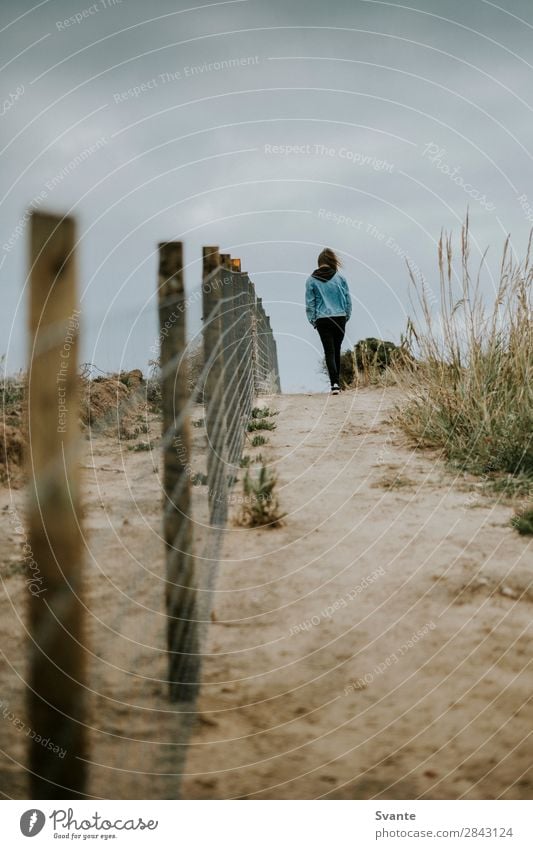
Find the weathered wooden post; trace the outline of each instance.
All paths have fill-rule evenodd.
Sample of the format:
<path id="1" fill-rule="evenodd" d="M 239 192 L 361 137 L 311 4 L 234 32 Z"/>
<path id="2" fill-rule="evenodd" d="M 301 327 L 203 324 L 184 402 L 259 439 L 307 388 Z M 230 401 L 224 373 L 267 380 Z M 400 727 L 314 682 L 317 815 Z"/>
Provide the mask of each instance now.
<path id="1" fill-rule="evenodd" d="M 253 391 L 254 397 L 259 391 L 259 360 L 260 356 L 258 338 L 258 316 L 257 299 L 255 285 L 250 280 L 251 292 L 251 321 L 252 343 L 252 357 L 253 379 Z"/>
<path id="2" fill-rule="evenodd" d="M 238 370 L 238 354 L 237 345 L 238 341 L 237 324 L 238 313 L 237 308 L 234 277 L 231 271 L 231 258 L 229 254 L 221 254 L 220 258 L 222 269 L 222 275 L 224 298 L 224 311 L 223 315 L 225 350 L 224 358 L 226 371 L 226 409 L 228 425 L 228 429 L 231 433 L 235 432 L 235 422 L 239 415 Z M 235 440 L 231 440 L 229 447 L 228 463 L 233 464 L 236 458 L 236 449 Z"/>
<path id="3" fill-rule="evenodd" d="M 245 415 L 245 426 L 248 421 L 253 404 L 254 388 L 254 343 L 253 320 L 254 300 L 253 287 L 251 282 L 247 273 L 242 274 L 244 294 L 244 312 L 245 366 L 246 370 L 245 379 L 245 399 L 244 403 Z"/>
<path id="4" fill-rule="evenodd" d="M 265 343 L 267 367 L 266 369 L 267 373 L 267 378 L 268 392 L 271 393 L 272 375 L 272 354 L 271 343 L 272 339 L 269 316 L 267 315 L 265 310 Z"/>
<path id="5" fill-rule="evenodd" d="M 203 247 L 203 330 L 204 362 L 207 368 L 204 396 L 206 429 L 208 441 L 207 470 L 211 524 L 225 525 L 227 514 L 226 458 L 227 451 L 226 438 L 227 429 L 225 405 L 226 402 L 222 302 L 220 259 L 218 247 Z"/>
<path id="6" fill-rule="evenodd" d="M 249 279 L 247 274 L 241 271 L 239 274 L 239 287 L 241 302 L 241 392 L 242 399 L 241 406 L 241 431 L 242 435 L 241 448 L 241 452 L 244 444 L 245 436 L 251 410 L 250 395 L 250 383 L 252 378 L 251 371 L 252 361 L 250 345 L 251 338 L 250 327 Z"/>
<path id="7" fill-rule="evenodd" d="M 233 293 L 230 276 L 227 272 L 227 265 L 230 255 L 220 254 L 219 258 L 220 266 L 221 300 L 222 347 L 224 364 L 223 401 L 228 432 L 227 439 L 228 452 L 227 459 L 229 463 L 230 445 L 229 433 L 233 414 L 233 399 L 232 395 L 234 386 L 231 356 L 232 352 L 233 332 Z"/>
<path id="8" fill-rule="evenodd" d="M 235 393 L 236 397 L 235 412 L 234 463 L 238 466 L 242 452 L 242 447 L 244 439 L 243 426 L 244 403 L 243 392 L 244 364 L 243 335 L 243 294 L 241 276 L 240 272 L 232 270 L 231 272 L 234 297 L 234 314 L 235 334 L 234 351 Z M 236 478 L 237 472 L 234 468 L 233 474 Z"/>
<path id="9" fill-rule="evenodd" d="M 268 372 L 268 360 L 266 338 L 265 314 L 261 298 L 257 297 L 256 301 L 257 317 L 257 335 L 259 362 L 259 392 L 265 393 L 267 384 Z"/>
<path id="10" fill-rule="evenodd" d="M 162 408 L 163 414 L 163 463 L 164 509 L 163 528 L 166 551 L 166 596 L 169 693 L 172 701 L 193 701 L 197 692 L 199 668 L 195 576 L 191 517 L 190 436 L 190 425 L 186 410 L 188 399 L 186 349 L 186 323 L 182 255 L 182 245 L 179 241 L 159 244 L 159 278 L 158 282 Z"/>
<path id="11" fill-rule="evenodd" d="M 74 256 L 75 224 L 72 219 L 33 212 L 31 219 L 28 397 L 28 471 L 30 498 L 28 508 L 28 541 L 31 552 L 28 569 L 30 654 L 28 691 L 29 761 L 31 798 L 82 798 L 86 782 L 87 747 L 84 719 L 86 661 L 82 577 L 82 542 L 79 475 L 79 431 L 78 344 L 79 317 Z"/>
<path id="12" fill-rule="evenodd" d="M 277 392 L 278 381 L 275 342 L 270 319 L 270 316 L 265 313 L 267 347 L 268 359 L 268 375 L 269 393 L 273 393 Z"/>
<path id="13" fill-rule="evenodd" d="M 246 364 L 245 359 L 246 355 L 244 285 L 243 276 L 239 270 L 232 270 L 232 274 L 235 297 L 236 345 L 236 364 L 235 368 L 237 379 L 236 387 L 237 397 L 237 424 L 238 430 L 236 450 L 236 459 L 240 460 L 244 438 L 245 392 Z M 232 269 L 240 269 L 240 259 L 232 259 Z"/>
<path id="14" fill-rule="evenodd" d="M 279 369 L 279 364 L 277 344 L 275 337 L 273 335 L 273 356 L 275 376 L 275 389 L 276 393 L 281 394 L 281 385 Z"/>

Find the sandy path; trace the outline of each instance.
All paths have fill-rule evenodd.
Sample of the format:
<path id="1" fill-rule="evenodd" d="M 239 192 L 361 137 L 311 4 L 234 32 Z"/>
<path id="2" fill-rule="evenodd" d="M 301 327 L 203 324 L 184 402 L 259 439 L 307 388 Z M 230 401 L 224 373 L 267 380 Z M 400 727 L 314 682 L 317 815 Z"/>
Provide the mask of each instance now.
<path id="1" fill-rule="evenodd" d="M 507 526 L 511 510 L 476 494 L 475 481 L 455 480 L 430 453 L 411 453 L 385 422 L 397 393 L 393 389 L 349 392 L 336 399 L 321 395 L 276 397 L 277 427 L 260 451 L 278 471 L 285 526 L 276 530 L 228 529 L 216 593 L 216 620 L 210 628 L 200 709 L 182 787 L 184 798 L 341 798 L 486 797 L 531 798 L 530 694 L 531 620 L 531 544 Z M 89 709 L 91 777 L 87 793 L 104 798 L 176 798 L 183 745 L 177 748 L 183 723 L 168 704 L 165 685 L 164 557 L 160 534 L 159 421 L 153 415 L 148 422 L 154 451 L 131 452 L 132 444 L 101 435 L 84 442 L 84 509 L 87 550 L 86 567 L 87 628 L 91 647 Z M 0 684 L 3 707 L 26 723 L 25 704 L 27 592 L 21 560 L 22 537 L 11 511 L 23 516 L 25 492 L 0 489 L 0 530 L 4 544 L 0 604 Z M 2 714 L 0 725 L 0 793 L 26 799 L 25 732 Z M 197 554 L 205 543 L 206 487 L 194 487 Z M 205 470 L 205 429 L 193 428 L 195 470 Z"/>
<path id="2" fill-rule="evenodd" d="M 183 790 L 184 798 L 415 798 L 532 798 L 530 674 L 528 670 L 531 654 L 531 545 L 508 527 L 511 510 L 477 494 L 475 484 L 450 475 L 432 453 L 411 452 L 385 422 L 397 392 L 391 389 L 350 391 L 337 398 L 319 395 L 282 396 L 274 405 L 281 411 L 268 449 L 260 449 L 278 469 L 282 507 L 289 513 L 283 529 L 227 531 L 215 605 L 217 621 L 211 628 L 200 703 L 201 715 L 189 751 Z"/>

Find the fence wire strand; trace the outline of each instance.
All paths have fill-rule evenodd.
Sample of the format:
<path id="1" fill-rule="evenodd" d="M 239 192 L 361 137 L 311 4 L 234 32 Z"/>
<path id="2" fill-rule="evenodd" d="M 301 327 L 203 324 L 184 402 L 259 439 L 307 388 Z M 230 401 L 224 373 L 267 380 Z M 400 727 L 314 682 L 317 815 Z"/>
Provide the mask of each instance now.
<path id="1" fill-rule="evenodd" d="M 177 798 L 189 739 L 196 714 L 196 705 L 224 535 L 255 397 L 280 391 L 276 345 L 264 309 L 247 275 L 217 266 L 204 275 L 203 285 L 218 295 L 203 320 L 204 357 L 192 388 L 180 408 L 175 410 L 158 443 L 162 460 L 184 448 L 184 455 L 176 481 L 164 495 L 161 513 L 155 521 L 142 515 L 144 488 L 158 497 L 164 474 L 154 479 L 153 467 L 128 481 L 131 502 L 140 513 L 149 533 L 157 538 L 157 551 L 150 540 L 130 539 L 109 525 L 109 552 L 101 546 L 98 533 L 84 540 L 87 562 L 85 573 L 91 592 L 81 600 L 87 631 L 84 647 L 88 665 L 86 692 L 89 751 L 77 759 L 88 767 L 88 780 L 84 795 L 90 798 Z M 53 457 L 30 484 L 29 494 L 44 502 L 65 473 L 65 458 Z M 163 388 L 184 377 L 191 349 L 189 344 L 176 351 L 160 368 L 159 379 Z M 33 635 L 38 650 L 53 660 L 58 608 Z M 35 353 L 39 355 L 60 345 L 70 325 L 58 321 L 40 335 Z M 206 445 L 187 448 L 192 416 L 203 412 Z M 176 321 L 185 320 L 188 301 L 182 294 L 159 302 L 176 314 Z M 58 797 L 69 798 L 68 788 L 58 782 L 61 771 L 58 761 L 50 761 L 47 779 L 58 784 Z M 160 519 L 177 522 L 175 535 L 165 548 Z M 193 485 L 201 467 L 206 468 L 206 485 Z M 123 570 L 117 570 L 114 558 L 125 554 Z M 102 486 L 94 464 L 94 480 L 99 492 Z M 63 578 L 71 597 L 78 591 Z M 187 512 L 179 509 L 181 502 L 189 504 Z M 129 482 L 140 492 L 138 500 Z"/>
<path id="2" fill-rule="evenodd" d="M 204 412 L 203 421 L 210 424 L 206 449 L 208 472 L 207 487 L 193 486 L 191 514 L 182 516 L 182 525 L 167 554 L 167 573 L 186 552 L 187 525 L 192 524 L 193 547 L 188 562 L 190 568 L 175 581 L 169 583 L 167 577 L 168 609 L 179 611 L 168 652 L 163 637 L 165 614 L 156 604 L 147 612 L 142 610 L 142 638 L 137 642 L 123 633 L 123 625 L 131 613 L 131 600 L 141 595 L 147 578 L 145 570 L 140 568 L 122 600 L 123 609 L 113 623 L 113 630 L 126 637 L 127 664 L 121 663 L 120 673 L 129 681 L 127 704 L 119 703 L 118 708 L 153 715 L 155 724 L 166 717 L 161 733 L 154 738 L 145 734 L 132 735 L 134 750 L 138 752 L 127 774 L 139 778 L 150 775 L 177 796 L 185 763 L 187 744 L 194 720 L 206 640 L 210 622 L 224 532 L 233 488 L 240 471 L 239 465 L 254 399 L 258 395 L 278 391 L 277 368 L 262 311 L 258 313 L 252 283 L 246 294 L 223 294 L 203 321 L 204 329 L 219 320 L 221 329 L 211 350 L 206 350 L 202 367 L 186 402 L 161 438 L 162 452 L 179 444 L 180 436 L 198 409 Z M 132 784 L 122 772 L 121 737 L 103 765 L 96 758 L 92 760 L 90 774 L 112 774 L 114 782 Z M 190 482 L 194 461 L 206 461 L 195 447 L 189 459 L 189 467 L 165 498 L 164 515 L 172 514 Z M 175 375 L 188 358 L 186 349 L 177 353 L 161 370 L 161 379 Z M 111 663 L 101 668 L 100 688 L 94 680 L 93 686 L 105 700 L 108 689 L 107 679 L 118 668 Z M 207 278 L 212 282 L 224 278 L 227 287 L 235 287 L 235 274 L 219 267 Z M 143 707 L 146 688 L 155 684 L 159 690 L 158 706 Z M 220 375 L 210 396 L 206 395 L 205 388 L 212 370 L 220 367 Z M 168 691 L 175 684 L 181 696 L 177 701 L 168 701 Z M 169 655 L 174 661 L 171 675 L 163 667 Z M 153 656 L 152 672 L 146 662 L 147 654 Z M 156 751 L 149 755 L 149 748 L 155 744 Z"/>

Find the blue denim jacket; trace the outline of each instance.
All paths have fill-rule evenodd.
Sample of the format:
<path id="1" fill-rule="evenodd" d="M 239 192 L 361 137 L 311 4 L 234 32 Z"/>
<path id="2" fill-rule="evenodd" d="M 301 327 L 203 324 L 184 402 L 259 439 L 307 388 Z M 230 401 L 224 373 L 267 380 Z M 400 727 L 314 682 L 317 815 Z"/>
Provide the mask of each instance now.
<path id="1" fill-rule="evenodd" d="M 352 308 L 352 302 L 346 279 L 337 271 L 329 280 L 320 280 L 313 276 L 308 277 L 306 283 L 306 313 L 309 321 L 314 327 L 317 319 L 334 316 L 346 316 L 346 320 L 350 319 Z"/>

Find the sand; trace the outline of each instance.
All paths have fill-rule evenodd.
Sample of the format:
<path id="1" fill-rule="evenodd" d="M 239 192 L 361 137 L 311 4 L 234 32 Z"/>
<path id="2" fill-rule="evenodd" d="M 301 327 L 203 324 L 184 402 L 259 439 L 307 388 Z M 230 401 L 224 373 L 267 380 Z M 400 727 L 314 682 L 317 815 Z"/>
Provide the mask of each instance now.
<path id="1" fill-rule="evenodd" d="M 433 452 L 412 451 L 388 423 L 388 414 L 398 397 L 396 389 L 365 389 L 340 395 L 282 396 L 275 405 L 280 412 L 267 454 L 278 474 L 281 506 L 288 513 L 283 529 L 227 531 L 215 607 L 217 620 L 210 630 L 200 707 L 202 719 L 192 738 L 182 791 L 185 798 L 334 799 L 381 798 L 532 798 L 531 731 L 531 544 L 508 526 L 511 509 L 481 495 L 475 478 L 451 475 Z"/>
<path id="2" fill-rule="evenodd" d="M 253 457 L 260 452 L 277 472 L 280 503 L 287 516 L 277 529 L 246 529 L 233 524 L 238 506 L 224 537 L 212 622 L 206 643 L 199 711 L 185 763 L 175 747 L 159 744 L 176 742 L 175 717 L 169 709 L 164 684 L 163 554 L 160 533 L 161 505 L 157 417 L 149 416 L 149 433 L 139 438 L 153 441 L 154 451 L 129 451 L 129 444 L 100 435 L 84 442 L 84 506 L 87 552 L 88 630 L 92 648 L 90 709 L 91 773 L 88 796 L 119 798 L 175 798 L 180 781 L 164 771 L 183 770 L 182 798 L 336 798 L 532 798 L 531 767 L 531 543 L 508 526 L 512 508 L 482 494 L 477 479 L 449 472 L 435 452 L 413 451 L 389 423 L 389 413 L 399 398 L 396 388 L 351 390 L 336 398 L 323 395 L 282 395 L 269 401 L 279 412 L 267 446 L 244 450 Z M 20 565 L 21 538 L 13 510 L 22 516 L 24 492 L 0 489 L 0 527 L 5 540 L 0 601 L 2 660 L 0 675 L 4 702 L 23 722 L 26 657 L 24 621 L 27 591 Z M 0 715 L 0 787 L 5 797 L 25 798 L 24 731 Z M 205 487 L 194 491 L 196 516 L 205 516 Z M 199 470 L 205 437 L 201 427 L 193 429 Z"/>

